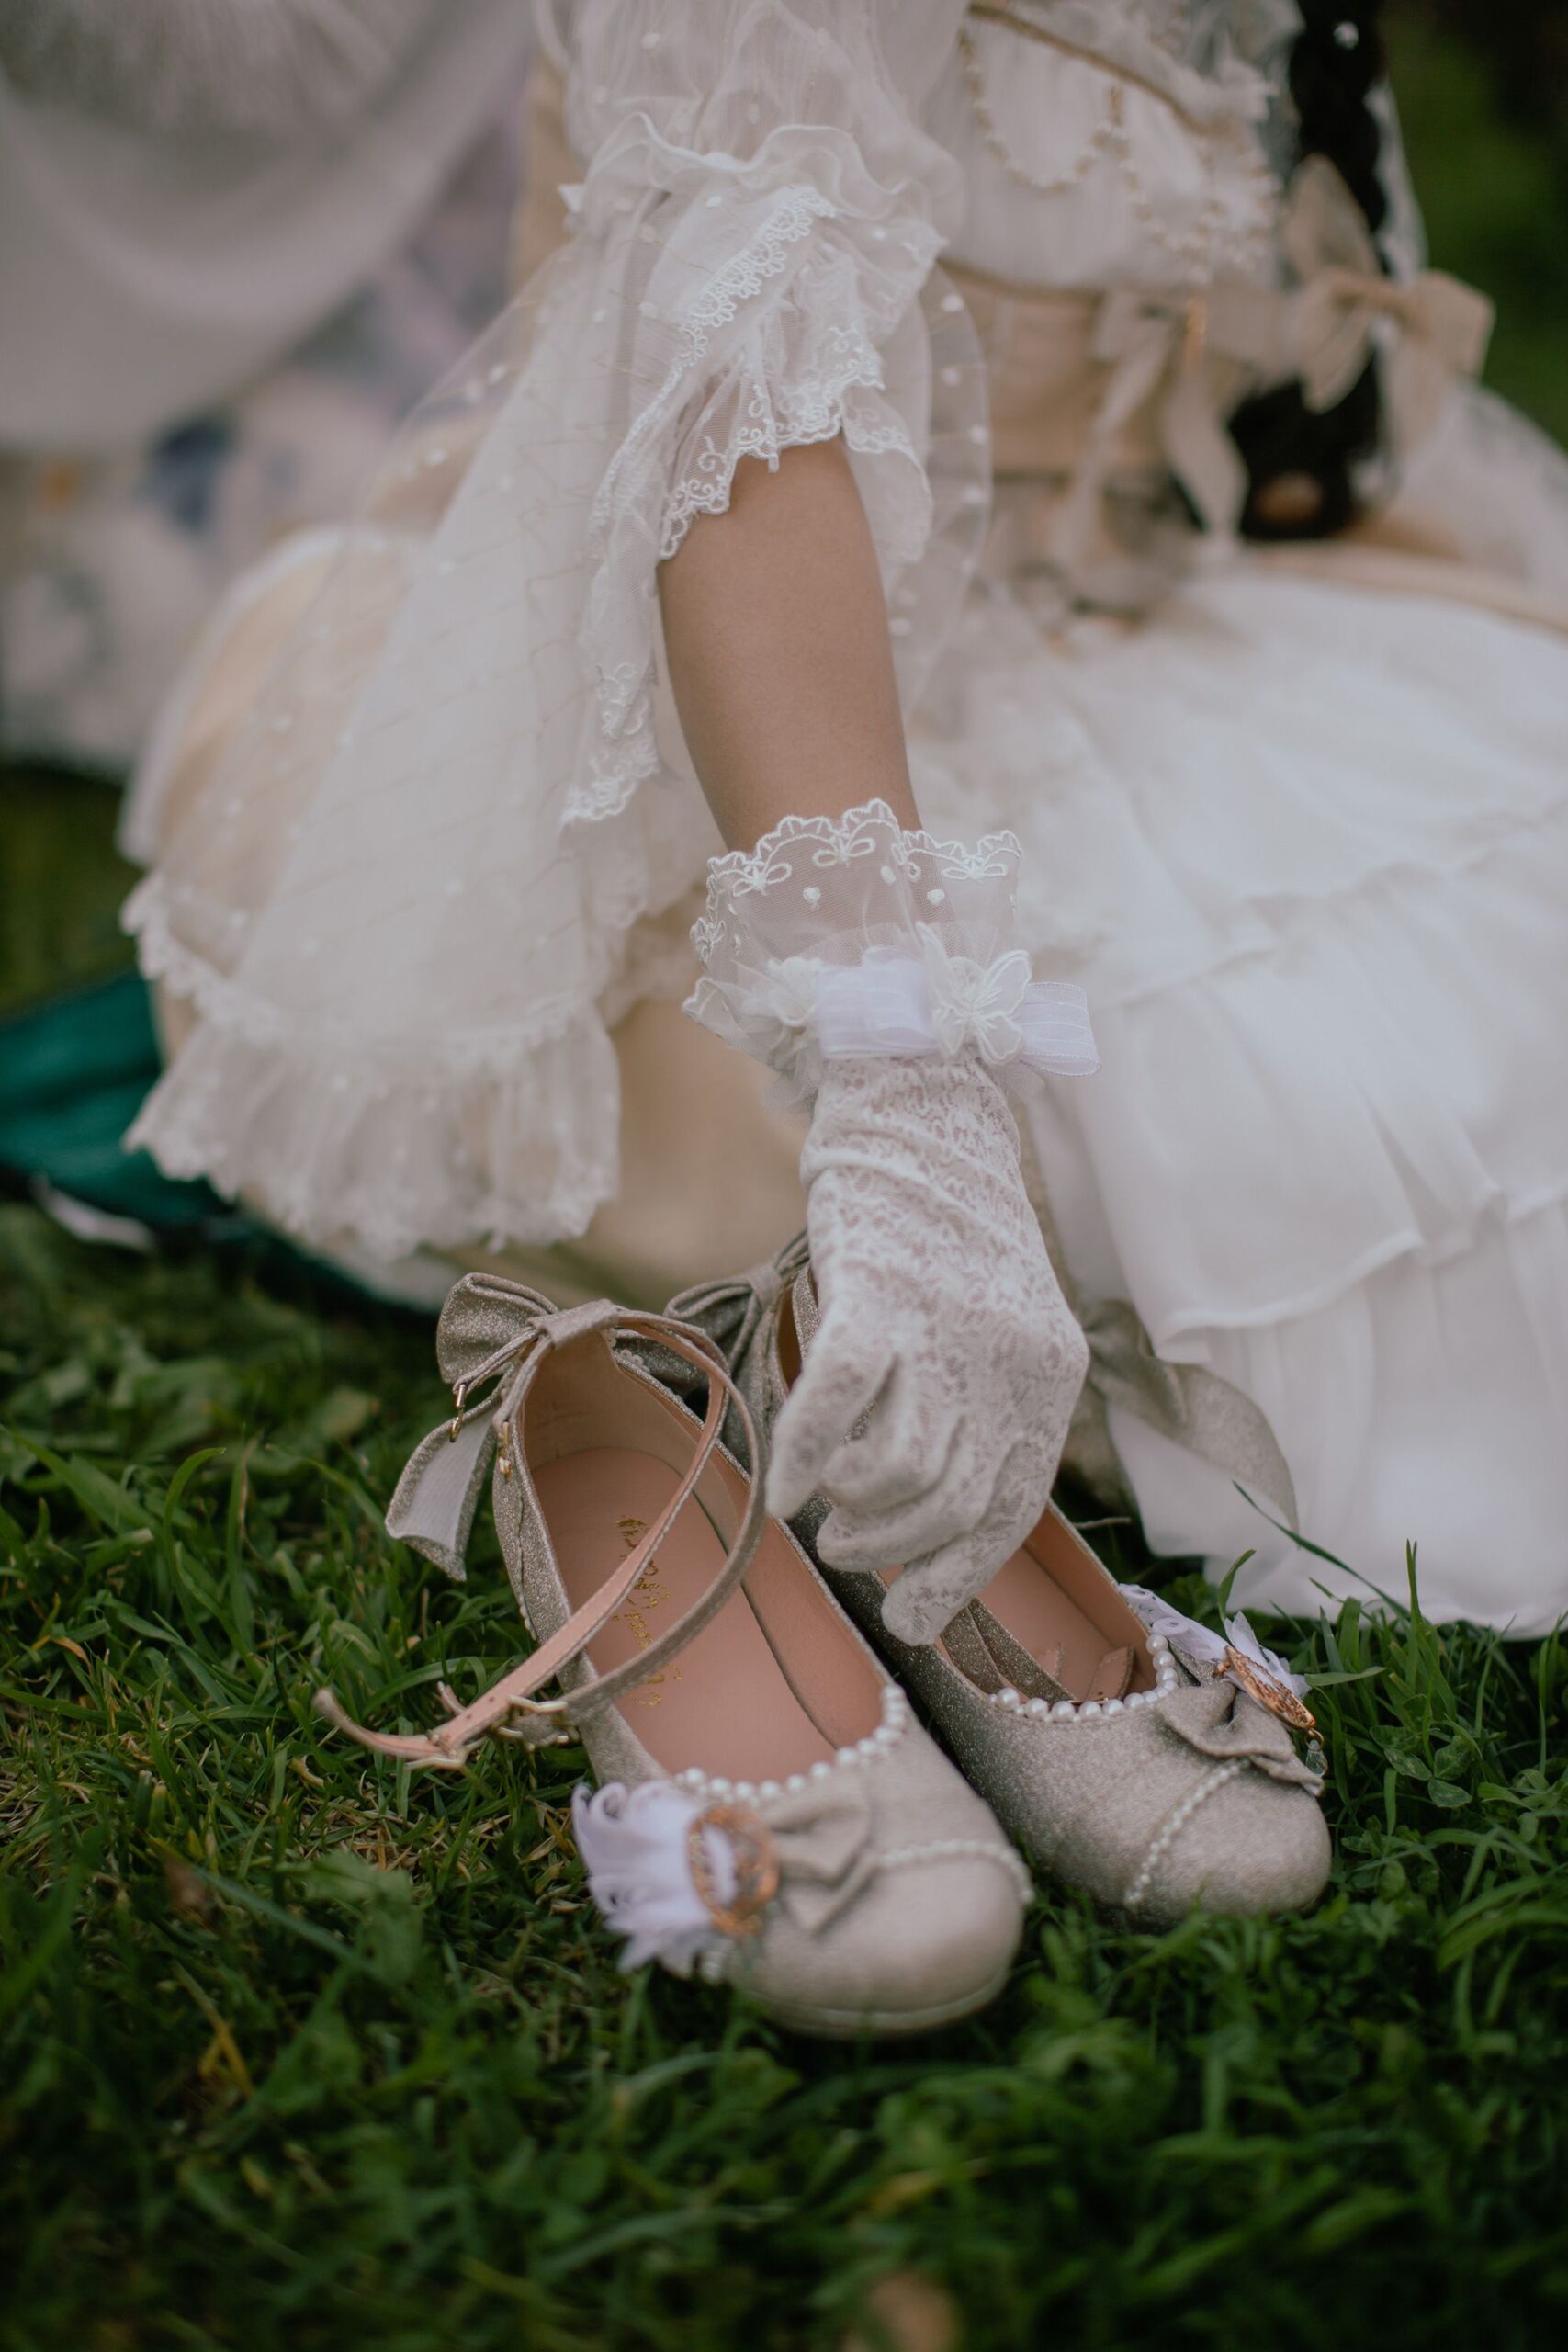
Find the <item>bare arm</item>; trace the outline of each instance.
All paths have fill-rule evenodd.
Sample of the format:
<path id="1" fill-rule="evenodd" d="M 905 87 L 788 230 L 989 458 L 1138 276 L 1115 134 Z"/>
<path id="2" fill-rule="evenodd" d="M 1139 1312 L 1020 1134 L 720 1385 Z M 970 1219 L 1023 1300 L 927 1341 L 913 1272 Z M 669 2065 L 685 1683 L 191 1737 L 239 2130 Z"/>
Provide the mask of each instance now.
<path id="1" fill-rule="evenodd" d="M 930 989 L 908 885 L 872 856 L 840 902 L 784 857 L 757 891 L 709 892 L 711 924 L 694 933 L 706 983 L 689 1001 L 697 1020 L 812 1090 L 811 1126 L 801 1155 L 810 1261 L 820 1316 L 815 1341 L 773 1431 L 768 1508 L 786 1517 L 818 1492 L 833 1506 L 818 1539 L 824 1559 L 849 1569 L 905 1563 L 883 1613 L 905 1641 L 931 1641 L 1023 1539 L 1045 1504 L 1087 1361 L 1087 1347 L 1060 1293 L 1021 1178 L 1015 1117 L 976 1044 L 928 1051 L 820 1053 L 820 999 L 803 986 L 818 954 L 848 978 L 871 935 L 852 911 L 885 876 L 886 933 Z M 788 450 L 773 475 L 754 460 L 739 469 L 728 511 L 699 520 L 660 576 L 670 671 L 690 750 L 725 840 L 742 852 L 787 815 L 834 817 L 879 795 L 905 831 L 917 826 L 895 684 L 888 626 L 870 530 L 843 447 L 833 442 Z M 994 883 L 997 922 L 1011 922 L 1013 881 L 1004 871 Z M 884 825 L 865 828 L 865 848 L 880 834 L 891 857 L 899 836 Z"/>
<path id="2" fill-rule="evenodd" d="M 757 458 L 741 461 L 725 514 L 696 517 L 679 550 L 660 570 L 660 598 L 671 684 L 686 740 L 720 831 L 730 848 L 747 849 L 785 815 L 835 815 L 876 795 L 887 801 L 903 825 L 919 824 L 910 787 L 884 597 L 871 532 L 842 442 L 835 441 L 786 449 L 774 473 Z"/>

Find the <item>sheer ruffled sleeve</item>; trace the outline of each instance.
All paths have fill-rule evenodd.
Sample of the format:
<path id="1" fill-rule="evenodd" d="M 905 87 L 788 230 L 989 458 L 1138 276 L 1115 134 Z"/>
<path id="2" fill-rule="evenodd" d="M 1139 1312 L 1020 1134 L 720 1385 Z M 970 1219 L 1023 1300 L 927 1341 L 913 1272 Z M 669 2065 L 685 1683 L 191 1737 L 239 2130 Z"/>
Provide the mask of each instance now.
<path id="1" fill-rule="evenodd" d="M 649 984 L 649 944 L 665 941 L 661 986 L 690 984 L 690 963 L 670 969 L 671 916 L 718 844 L 662 686 L 657 574 L 696 514 L 723 508 L 739 459 L 843 435 L 879 550 L 907 704 L 951 628 L 987 520 L 990 469 L 983 368 L 964 306 L 933 266 L 962 201 L 961 174 L 919 120 L 962 11 L 949 0 L 589 0 L 570 11 L 567 127 L 579 164 L 570 242 L 404 433 L 330 582 L 198 810 L 132 907 L 148 965 L 197 1001 L 204 1019 L 152 1098 L 138 1131 L 168 1168 L 263 1192 L 274 1214 L 307 1236 L 353 1232 L 382 1250 L 497 1236 L 542 1242 L 581 1230 L 616 1185 L 616 1075 L 604 1022 Z"/>
<path id="2" fill-rule="evenodd" d="M 609 743 L 581 815 L 616 807 L 657 754 L 622 708 L 616 685 L 643 680 L 652 652 L 652 564 L 674 553 L 694 514 L 724 509 L 737 462 L 841 434 L 852 454 L 883 562 L 890 575 L 917 562 L 931 534 L 931 492 L 925 472 L 930 357 L 920 297 L 961 199 L 957 166 L 915 123 L 919 91 L 897 86 L 884 46 L 887 10 L 838 0 L 699 0 L 679 6 L 593 0 L 581 11 L 567 118 L 575 148 L 592 157 L 577 203 L 577 234 L 595 254 L 596 305 L 617 321 L 617 443 L 593 499 L 591 533 L 598 560 L 590 616 L 609 692 L 600 704 Z M 899 51 L 906 75 L 920 57 L 918 39 Z M 913 8 L 909 27 L 953 11 Z"/>

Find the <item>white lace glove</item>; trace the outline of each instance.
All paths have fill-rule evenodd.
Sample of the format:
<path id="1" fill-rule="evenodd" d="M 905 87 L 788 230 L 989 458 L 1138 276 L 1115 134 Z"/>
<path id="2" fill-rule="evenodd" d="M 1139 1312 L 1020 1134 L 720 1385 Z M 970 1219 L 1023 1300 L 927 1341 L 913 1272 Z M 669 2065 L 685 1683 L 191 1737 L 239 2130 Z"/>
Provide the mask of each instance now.
<path id="1" fill-rule="evenodd" d="M 818 1490 L 835 1506 L 816 1539 L 822 1557 L 836 1567 L 874 1569 L 907 1563 L 883 1604 L 885 1623 L 904 1640 L 931 1641 L 1029 1533 L 1047 1501 L 1088 1361 L 1088 1346 L 1059 1290 L 1021 1178 L 1014 1116 L 998 1084 L 973 1055 L 954 1059 L 846 1059 L 825 1070 L 803 1159 L 812 1271 L 822 1318 L 773 1434 L 769 1507 L 786 1518 Z"/>
<path id="2" fill-rule="evenodd" d="M 750 854 L 714 861 L 707 914 L 694 934 L 707 970 L 687 1010 L 817 1097 L 803 1162 L 812 1265 L 822 1320 L 774 1432 L 769 1506 L 787 1517 L 818 1491 L 834 1506 L 817 1540 L 824 1560 L 847 1569 L 904 1566 L 883 1607 L 888 1629 L 907 1641 L 932 1640 L 1026 1536 L 1046 1502 L 1088 1360 L 1087 1345 L 1058 1289 L 1020 1174 L 1016 1125 L 991 1066 L 1092 1069 L 1093 1044 L 1077 991 L 1031 986 L 1027 959 L 1010 944 L 1018 842 L 1005 834 L 967 851 L 901 831 L 886 805 L 876 801 L 839 820 L 786 820 Z"/>

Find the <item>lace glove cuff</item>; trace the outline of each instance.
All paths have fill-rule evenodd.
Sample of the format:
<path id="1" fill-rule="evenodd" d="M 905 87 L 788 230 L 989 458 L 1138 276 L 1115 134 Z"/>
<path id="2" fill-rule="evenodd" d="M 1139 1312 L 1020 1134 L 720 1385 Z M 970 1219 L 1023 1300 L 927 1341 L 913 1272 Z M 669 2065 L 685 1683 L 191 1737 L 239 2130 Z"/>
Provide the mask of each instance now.
<path id="1" fill-rule="evenodd" d="M 868 1057 L 976 1057 L 1002 1077 L 1026 1069 L 1086 1076 L 1099 1067 L 1084 993 L 1068 983 L 1032 981 L 1028 956 L 1015 944 L 1015 891 L 1021 845 L 1010 831 L 986 836 L 972 848 L 902 829 L 886 803 L 874 799 L 837 818 L 786 818 L 749 854 L 733 853 L 710 863 L 706 910 L 692 935 L 705 971 L 684 1009 L 724 1040 L 774 1068 L 798 1094 L 815 1093 L 826 1063 Z"/>

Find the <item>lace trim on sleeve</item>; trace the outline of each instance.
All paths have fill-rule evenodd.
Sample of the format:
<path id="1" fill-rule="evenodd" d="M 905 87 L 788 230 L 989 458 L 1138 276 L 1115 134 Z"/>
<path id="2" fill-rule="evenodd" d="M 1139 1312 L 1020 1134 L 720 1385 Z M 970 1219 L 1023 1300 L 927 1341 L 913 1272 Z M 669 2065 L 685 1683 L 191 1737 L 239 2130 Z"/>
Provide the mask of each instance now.
<path id="1" fill-rule="evenodd" d="M 615 319 L 632 413 L 595 488 L 589 512 L 584 651 L 593 667 L 596 738 L 567 798 L 564 823 L 587 826 L 615 816 L 667 762 L 655 726 L 659 634 L 653 570 L 677 551 L 694 517 L 728 507 L 737 465 L 751 457 L 775 467 L 784 448 L 842 435 L 852 456 L 887 582 L 922 568 L 937 517 L 919 425 L 926 421 L 932 364 L 922 298 L 941 241 L 919 189 L 878 184 L 842 132 L 781 126 L 750 159 L 686 153 L 634 120 L 595 159 L 578 208 L 579 235 L 603 253 L 591 287 L 590 327 Z M 964 497 L 946 480 L 945 537 L 965 536 L 970 567 L 989 492 L 982 446 L 969 439 Z M 923 585 L 922 606 L 962 586 L 957 567 L 938 562 Z M 959 372 L 969 406 L 976 401 L 977 352 L 967 347 Z M 963 338 L 962 304 L 940 314 L 949 345 Z M 911 620 L 896 633 L 896 642 L 917 634 Z M 946 401 L 930 418 L 941 433 Z"/>

